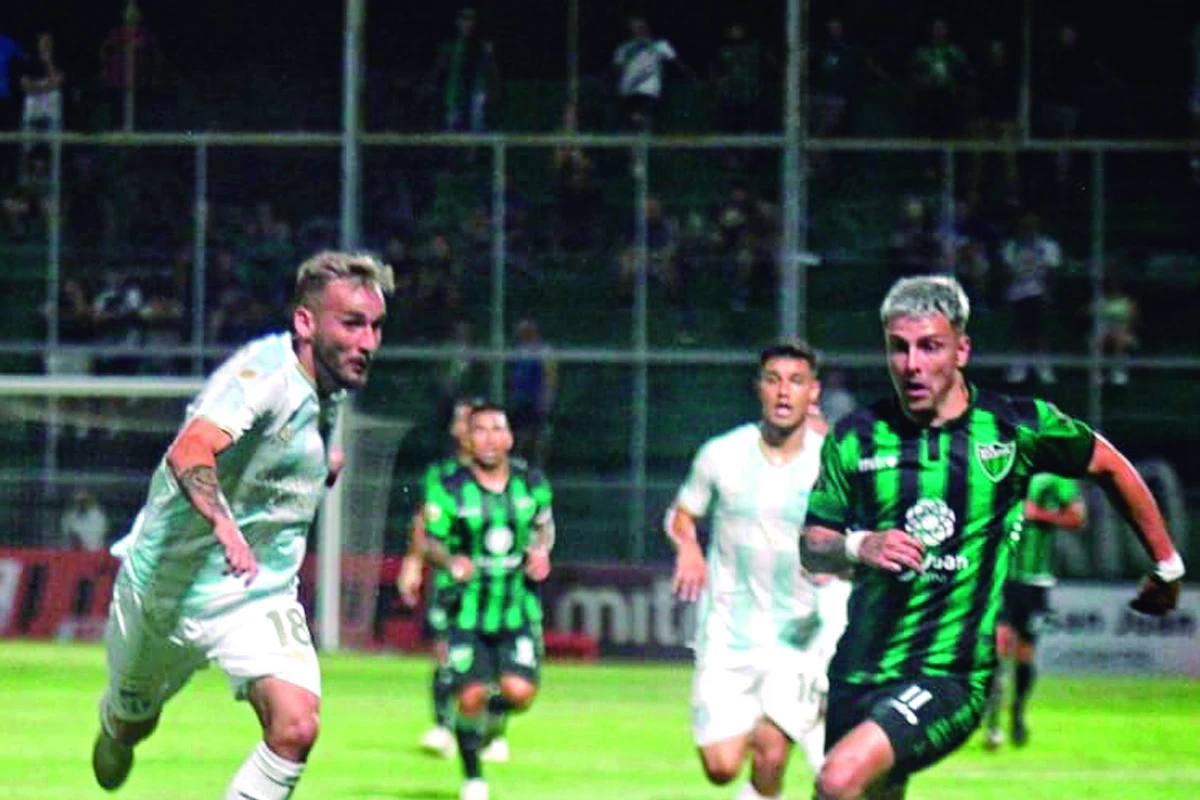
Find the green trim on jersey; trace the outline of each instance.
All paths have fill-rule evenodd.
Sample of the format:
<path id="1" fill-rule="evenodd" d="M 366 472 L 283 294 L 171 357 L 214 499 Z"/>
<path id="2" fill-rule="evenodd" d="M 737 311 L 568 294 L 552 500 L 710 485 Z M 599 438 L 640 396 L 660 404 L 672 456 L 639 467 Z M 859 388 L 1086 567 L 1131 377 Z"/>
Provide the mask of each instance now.
<path id="1" fill-rule="evenodd" d="M 524 573 L 526 554 L 538 517 L 551 514 L 552 490 L 541 473 L 514 459 L 511 463 L 509 482 L 502 493 L 492 493 L 480 485 L 469 468 L 460 467 L 433 486 L 425 504 L 425 521 L 428 534 L 442 542 L 450 554 L 470 556 L 475 565 L 475 572 L 471 579 L 455 587 L 457 596 L 450 609 L 452 624 L 463 629 L 492 633 L 518 630 L 527 622 L 538 624 L 541 620 L 541 610 L 536 591 L 530 587 Z"/>
<path id="2" fill-rule="evenodd" d="M 904 529 L 925 545 L 924 573 L 893 573 L 857 566 L 849 610 L 849 624 L 829 669 L 830 676 L 858 684 L 873 684 L 920 675 L 978 677 L 991 671 L 995 665 L 994 629 L 1013 547 L 1012 536 L 1031 475 L 1044 471 L 1079 477 L 1087 471 L 1095 436 L 1085 424 L 1064 414 L 1050 403 L 977 391 L 972 386 L 968 411 L 940 428 L 921 427 L 904 416 L 894 397 L 857 411 L 840 421 L 823 445 L 821 471 L 809 502 L 807 523 L 840 531 Z"/>
<path id="3" fill-rule="evenodd" d="M 1010 580 L 1041 586 L 1053 586 L 1055 582 L 1054 562 L 1056 526 L 1022 518 L 1015 531 L 1017 539 L 1010 576 Z M 1076 481 L 1048 473 L 1039 473 L 1032 477 L 1026 498 L 1039 507 L 1054 511 L 1061 511 L 1079 499 L 1081 495 Z"/>
<path id="4" fill-rule="evenodd" d="M 441 484 L 444 479 L 454 474 L 463 464 L 455 457 L 448 457 L 430 464 L 422 476 L 421 483 L 422 492 L 421 499 L 422 504 L 429 498 L 441 490 Z M 431 596 L 433 602 L 438 602 L 438 598 L 443 594 L 442 590 L 450 588 L 455 582 L 446 570 L 434 567 L 432 573 L 433 592 Z"/>

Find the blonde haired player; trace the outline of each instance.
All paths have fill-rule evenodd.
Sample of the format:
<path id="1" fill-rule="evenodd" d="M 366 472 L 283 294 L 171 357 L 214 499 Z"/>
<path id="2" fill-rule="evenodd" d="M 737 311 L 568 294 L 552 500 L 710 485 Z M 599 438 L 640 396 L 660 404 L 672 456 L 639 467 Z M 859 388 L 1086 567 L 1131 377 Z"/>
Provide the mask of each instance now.
<path id="1" fill-rule="evenodd" d="M 825 670 L 845 621 L 846 581 L 826 575 L 818 581 L 803 572 L 799 557 L 799 535 L 818 470 L 823 426 L 810 424 L 820 390 L 815 352 L 801 340 L 784 340 L 761 351 L 756 385 L 761 407 L 761 421 L 740 426 L 703 444 L 666 518 L 666 532 L 678 550 L 672 588 L 681 599 L 698 602 L 692 706 L 693 731 L 704 773 L 713 784 L 724 785 L 736 779 L 749 754 L 751 758 L 750 779 L 737 796 L 741 800 L 778 799 L 793 743 L 799 743 L 815 773 L 822 761 Z M 707 559 L 698 541 L 697 523 L 711 515 L 712 526 Z"/>
<path id="2" fill-rule="evenodd" d="M 112 548 L 122 563 L 114 585 L 105 637 L 109 680 L 100 705 L 100 730 L 93 749 L 93 771 L 99 786 L 111 792 L 124 783 L 132 767 L 134 746 L 154 732 L 164 705 L 196 671 L 214 661 L 227 675 L 236 698 L 248 700 L 262 725 L 262 739 L 233 776 L 224 800 L 287 800 L 298 782 L 317 735 L 321 688 L 320 669 L 296 586 L 309 531 L 325 489 L 334 482 L 343 458 L 329 441 L 345 391 L 363 388 L 382 335 L 386 293 L 393 291 L 392 270 L 368 255 L 323 251 L 298 267 L 290 332 L 264 336 L 242 347 L 218 368 L 189 407 L 182 428 L 153 474 L 146 502 L 128 534 Z"/>

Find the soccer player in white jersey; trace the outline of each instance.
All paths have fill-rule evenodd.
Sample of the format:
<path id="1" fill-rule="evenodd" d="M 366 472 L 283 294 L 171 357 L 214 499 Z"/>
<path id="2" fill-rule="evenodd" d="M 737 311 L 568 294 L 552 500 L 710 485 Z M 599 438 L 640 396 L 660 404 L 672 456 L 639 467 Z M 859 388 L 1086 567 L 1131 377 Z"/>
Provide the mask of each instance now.
<path id="1" fill-rule="evenodd" d="M 801 340 L 784 340 L 761 351 L 757 384 L 762 420 L 737 427 L 706 442 L 695 457 L 689 474 L 667 514 L 665 529 L 678 550 L 672 586 L 681 600 L 699 600 L 695 648 L 696 666 L 692 697 L 693 732 L 705 774 L 712 783 L 723 786 L 737 778 L 748 755 L 751 759 L 750 779 L 737 796 L 739 800 L 781 797 L 784 774 L 793 744 L 799 742 L 815 772 L 823 756 L 823 704 L 826 666 L 845 621 L 845 581 L 824 576 L 820 600 L 815 579 L 801 569 L 798 544 L 810 490 L 817 476 L 824 428 L 808 424 L 820 393 L 815 352 Z M 712 517 L 707 558 L 696 535 L 699 519 Z"/>
<path id="2" fill-rule="evenodd" d="M 234 775 L 225 800 L 286 800 L 297 784 L 317 735 L 321 687 L 318 661 L 296 589 L 308 533 L 325 490 L 336 478 L 343 456 L 330 446 L 330 435 L 346 391 L 364 387 L 373 356 L 380 346 L 386 294 L 393 290 L 392 270 L 369 255 L 322 251 L 298 267 L 290 332 L 265 336 L 242 347 L 216 370 L 188 409 L 183 426 L 153 474 L 146 502 L 128 534 L 112 548 L 122 563 L 114 585 L 105 637 L 109 680 L 100 705 L 100 730 L 93 749 L 93 771 L 100 786 L 111 791 L 123 784 L 132 766 L 134 746 L 154 731 L 164 704 L 195 672 L 213 661 L 226 673 L 236 698 L 249 700 L 262 726 L 263 738 Z"/>

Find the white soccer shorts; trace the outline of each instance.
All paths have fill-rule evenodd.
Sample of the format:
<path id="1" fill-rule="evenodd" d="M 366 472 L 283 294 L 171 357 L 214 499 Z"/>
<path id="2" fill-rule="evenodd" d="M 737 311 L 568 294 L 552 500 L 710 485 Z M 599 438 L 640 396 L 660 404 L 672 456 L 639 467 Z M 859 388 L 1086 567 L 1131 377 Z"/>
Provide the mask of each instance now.
<path id="1" fill-rule="evenodd" d="M 828 686 L 824 662 L 814 654 L 789 651 L 756 658 L 739 658 L 737 662 L 707 659 L 697 667 L 693 681 L 692 700 L 692 720 L 695 743 L 701 747 L 750 733 L 760 718 L 768 718 L 795 742 L 802 742 L 815 727 L 823 722 L 823 708 Z"/>
<path id="2" fill-rule="evenodd" d="M 320 668 L 302 606 L 291 593 L 259 598 L 212 618 L 183 617 L 162 629 L 147 612 L 143 598 L 123 581 L 117 580 L 105 632 L 109 679 L 104 704 L 121 720 L 133 722 L 157 717 L 166 701 L 181 689 L 194 673 L 215 662 L 227 676 L 236 699 L 245 699 L 250 682 L 268 676 L 281 679 L 321 696 Z"/>

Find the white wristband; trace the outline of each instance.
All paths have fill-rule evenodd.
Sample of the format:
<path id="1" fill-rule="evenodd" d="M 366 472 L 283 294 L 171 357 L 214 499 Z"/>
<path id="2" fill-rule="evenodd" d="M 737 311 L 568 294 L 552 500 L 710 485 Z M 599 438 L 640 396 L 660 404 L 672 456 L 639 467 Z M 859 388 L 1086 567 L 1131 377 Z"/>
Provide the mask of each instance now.
<path id="1" fill-rule="evenodd" d="M 864 540 L 870 533 L 866 531 L 854 531 L 846 534 L 844 544 L 845 554 L 850 561 L 856 563 L 860 561 L 860 551 Z"/>
<path id="2" fill-rule="evenodd" d="M 1169 558 L 1156 562 L 1153 570 L 1153 574 L 1163 581 L 1168 583 L 1176 581 L 1182 578 L 1185 573 L 1184 565 L 1181 557 L 1178 552 L 1174 552 Z"/>

